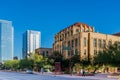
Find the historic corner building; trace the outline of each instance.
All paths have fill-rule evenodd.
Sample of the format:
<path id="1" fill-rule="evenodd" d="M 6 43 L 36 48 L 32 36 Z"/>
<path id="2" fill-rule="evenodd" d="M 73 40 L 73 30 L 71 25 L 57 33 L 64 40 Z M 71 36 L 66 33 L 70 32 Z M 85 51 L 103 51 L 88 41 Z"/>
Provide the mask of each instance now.
<path id="1" fill-rule="evenodd" d="M 44 57 L 48 57 L 52 55 L 52 48 L 44 48 L 42 47 L 35 50 L 35 52 L 36 54 L 41 55 Z"/>
<path id="2" fill-rule="evenodd" d="M 99 51 L 103 51 L 103 49 L 104 49 L 108 46 L 112 44 L 117 41 L 120 41 L 120 37 L 118 36 L 105 34 L 99 33 L 94 31 L 94 28 L 89 26 L 89 25 L 78 22 L 79 23 L 76 23 L 62 30 L 56 34 L 54 38 L 55 40 L 53 46 L 53 51 L 59 51 L 65 58 L 69 58 L 71 56 L 77 54 L 75 55 L 80 55 L 80 59 L 89 59 L 96 55 L 96 53 L 97 55 Z M 69 45 L 70 49 L 66 50 L 62 48 L 64 47 L 68 47 Z"/>
<path id="3" fill-rule="evenodd" d="M 12 25 L 12 21 L 2 20 L 0 20 L 0 62 L 2 62 L 6 60 L 13 60 L 13 56 L 14 44 L 14 30 Z"/>

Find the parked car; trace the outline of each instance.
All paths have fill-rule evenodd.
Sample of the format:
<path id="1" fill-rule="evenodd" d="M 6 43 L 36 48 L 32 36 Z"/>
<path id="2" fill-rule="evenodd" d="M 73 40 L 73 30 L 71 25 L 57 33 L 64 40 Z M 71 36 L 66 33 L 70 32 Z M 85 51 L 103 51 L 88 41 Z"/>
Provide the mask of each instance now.
<path id="1" fill-rule="evenodd" d="M 33 74 L 33 71 L 31 70 L 26 70 L 26 73 L 31 74 Z"/>

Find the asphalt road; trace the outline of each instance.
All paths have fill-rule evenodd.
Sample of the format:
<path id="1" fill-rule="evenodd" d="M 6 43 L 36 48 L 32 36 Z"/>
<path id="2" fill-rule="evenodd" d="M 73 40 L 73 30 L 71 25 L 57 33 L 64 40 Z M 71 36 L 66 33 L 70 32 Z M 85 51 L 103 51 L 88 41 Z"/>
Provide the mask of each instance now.
<path id="1" fill-rule="evenodd" d="M 49 75 L 43 74 L 45 75 L 37 74 L 29 74 L 14 72 L 0 72 L 0 80 L 112 80 L 110 79 L 105 79 L 103 78 L 105 77 L 101 78 L 103 76 L 97 77 L 99 78 L 95 77 L 86 77 L 88 76 L 84 77 L 77 76 L 63 75 L 56 75 L 58 76 L 53 75 Z M 118 80 L 116 79 L 111 79 L 114 80 Z"/>

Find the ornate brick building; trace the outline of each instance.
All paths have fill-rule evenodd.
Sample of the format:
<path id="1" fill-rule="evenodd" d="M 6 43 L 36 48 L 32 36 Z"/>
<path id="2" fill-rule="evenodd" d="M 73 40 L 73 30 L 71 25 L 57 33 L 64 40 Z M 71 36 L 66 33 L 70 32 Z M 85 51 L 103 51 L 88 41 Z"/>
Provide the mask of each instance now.
<path id="1" fill-rule="evenodd" d="M 117 41 L 120 41 L 120 37 L 118 36 L 105 34 L 99 33 L 94 31 L 94 28 L 89 26 L 89 25 L 81 23 L 77 22 L 79 23 L 76 23 L 62 30 L 56 34 L 54 38 L 55 40 L 53 46 L 53 51 L 58 51 L 62 54 L 63 54 L 65 58 L 69 58 L 71 56 L 77 54 L 75 55 L 80 55 L 80 59 L 89 59 L 93 57 L 94 55 L 98 54 L 99 51 L 104 51 L 102 50 L 108 47 L 106 46 L 110 46 L 108 45 L 112 44 Z M 71 50 L 64 50 L 63 47 L 68 47 L 69 45 L 70 49 Z"/>

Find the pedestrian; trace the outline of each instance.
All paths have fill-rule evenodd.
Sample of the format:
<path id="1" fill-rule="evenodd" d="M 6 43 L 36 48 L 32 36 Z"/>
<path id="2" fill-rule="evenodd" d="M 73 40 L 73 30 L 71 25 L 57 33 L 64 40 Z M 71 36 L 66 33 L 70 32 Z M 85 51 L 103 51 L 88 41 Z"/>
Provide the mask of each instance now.
<path id="1" fill-rule="evenodd" d="M 85 76 L 85 70 L 83 69 L 81 69 L 81 75 L 84 76 Z"/>
<path id="2" fill-rule="evenodd" d="M 83 68 L 83 76 L 85 76 L 85 70 Z"/>
<path id="3" fill-rule="evenodd" d="M 83 77 L 83 69 L 81 69 L 81 74 Z"/>
<path id="4" fill-rule="evenodd" d="M 41 69 L 41 74 L 43 74 L 44 73 L 44 69 L 42 67 Z"/>

